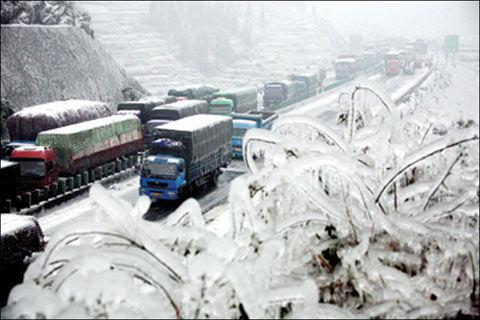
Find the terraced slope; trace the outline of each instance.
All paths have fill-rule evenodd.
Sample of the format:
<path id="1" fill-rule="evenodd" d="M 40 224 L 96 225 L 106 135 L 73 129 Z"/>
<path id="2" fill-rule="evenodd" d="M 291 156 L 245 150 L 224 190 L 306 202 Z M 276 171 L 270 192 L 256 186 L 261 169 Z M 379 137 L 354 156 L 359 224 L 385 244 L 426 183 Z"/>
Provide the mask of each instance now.
<path id="1" fill-rule="evenodd" d="M 267 24 L 264 29 L 258 25 L 259 15 L 259 6 L 252 4 L 253 10 L 252 22 L 253 26 L 253 46 L 247 47 L 238 36 L 233 36 L 230 42 L 234 53 L 234 62 L 228 65 L 218 65 L 210 70 L 208 75 L 203 74 L 188 61 L 183 62 L 178 59 L 179 49 L 177 45 L 169 41 L 166 35 L 148 24 L 150 6 L 149 2 L 98 2 L 89 1 L 77 3 L 92 15 L 92 26 L 95 31 L 95 37 L 116 60 L 147 89 L 154 94 L 162 94 L 172 87 L 196 83 L 208 83 L 222 88 L 239 85 L 255 85 L 259 87 L 269 80 L 284 79 L 288 73 L 310 66 L 311 69 L 323 66 L 329 66 L 342 42 L 341 38 L 327 21 L 321 18 L 315 19 L 313 13 L 307 9 L 285 3 L 264 4 Z M 239 25 L 244 23 L 240 18 Z M 285 11 L 285 5 L 290 7 Z"/>

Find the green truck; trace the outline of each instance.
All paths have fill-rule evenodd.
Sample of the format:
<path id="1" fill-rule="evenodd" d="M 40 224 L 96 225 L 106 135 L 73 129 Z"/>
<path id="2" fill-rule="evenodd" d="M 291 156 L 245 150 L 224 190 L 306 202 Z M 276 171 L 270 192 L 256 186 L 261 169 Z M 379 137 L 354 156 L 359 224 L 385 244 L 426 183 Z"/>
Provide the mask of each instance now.
<path id="1" fill-rule="evenodd" d="M 253 87 L 241 87 L 243 88 L 238 88 L 227 90 L 217 92 L 212 95 L 213 99 L 210 101 L 209 108 L 209 114 L 224 115 L 230 116 L 233 112 L 240 113 L 246 113 L 252 110 L 257 110 L 257 90 Z"/>

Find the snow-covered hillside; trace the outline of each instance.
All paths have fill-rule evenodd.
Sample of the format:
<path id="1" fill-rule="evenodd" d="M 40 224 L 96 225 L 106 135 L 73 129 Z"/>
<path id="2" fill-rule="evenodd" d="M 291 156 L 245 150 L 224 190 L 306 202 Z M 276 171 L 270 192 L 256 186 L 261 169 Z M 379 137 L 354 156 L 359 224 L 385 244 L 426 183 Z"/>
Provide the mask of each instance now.
<path id="1" fill-rule="evenodd" d="M 272 3 L 252 4 L 252 46 L 246 46 L 237 35 L 232 35 L 230 42 L 233 53 L 232 63 L 217 64 L 207 72 L 202 72 L 187 61 L 183 62 L 178 58 L 180 47 L 169 40 L 167 34 L 150 25 L 150 4 L 146 1 L 133 2 L 87 1 L 78 3 L 81 7 L 89 12 L 92 17 L 92 27 L 95 31 L 95 36 L 111 55 L 121 64 L 146 88 L 154 94 L 165 93 L 169 88 L 203 82 L 209 83 L 222 88 L 240 85 L 253 85 L 260 86 L 270 80 L 284 79 L 288 73 L 306 68 L 330 67 L 338 49 L 342 50 L 346 44 L 342 37 L 336 33 L 334 28 L 318 11 L 316 19 L 313 11 L 304 6 L 292 5 L 284 2 Z M 238 6 L 239 25 L 243 24 L 245 19 L 246 4 L 241 2 Z M 265 17 L 265 25 L 260 25 L 259 21 L 262 9 Z M 290 6 L 287 11 L 284 6 Z"/>

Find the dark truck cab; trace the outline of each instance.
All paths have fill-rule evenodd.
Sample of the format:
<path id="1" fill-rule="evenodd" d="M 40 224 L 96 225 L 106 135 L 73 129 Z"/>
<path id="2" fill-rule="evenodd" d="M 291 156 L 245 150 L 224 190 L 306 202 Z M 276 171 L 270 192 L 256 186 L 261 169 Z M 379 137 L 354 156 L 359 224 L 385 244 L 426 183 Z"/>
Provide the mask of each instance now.
<path id="1" fill-rule="evenodd" d="M 31 216 L 23 216 L 12 214 L 1 214 L 1 232 L 0 269 L 0 273 L 2 277 L 1 295 L 0 302 L 2 308 L 6 303 L 11 289 L 16 285 L 22 282 L 24 274 L 29 264 L 29 260 L 33 253 L 43 251 L 47 243 L 47 239 L 44 235 L 38 223 L 37 219 Z"/>
<path id="2" fill-rule="evenodd" d="M 204 100 L 184 100 L 156 107 L 150 112 L 150 120 L 146 124 L 144 130 L 144 143 L 147 148 L 155 136 L 155 127 L 173 121 L 198 114 L 207 114 L 209 109 L 208 103 Z"/>

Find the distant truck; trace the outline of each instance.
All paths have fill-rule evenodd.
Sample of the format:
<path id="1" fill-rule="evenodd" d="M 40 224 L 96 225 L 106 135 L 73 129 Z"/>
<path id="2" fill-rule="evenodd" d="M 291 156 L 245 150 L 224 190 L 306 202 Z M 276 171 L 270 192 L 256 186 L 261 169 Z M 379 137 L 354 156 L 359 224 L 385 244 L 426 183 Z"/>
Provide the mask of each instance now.
<path id="1" fill-rule="evenodd" d="M 295 96 L 305 98 L 315 95 L 317 91 L 319 84 L 318 73 L 313 73 L 309 74 L 307 73 L 305 74 L 293 74 L 289 76 L 289 80 L 293 81 L 295 85 Z"/>
<path id="2" fill-rule="evenodd" d="M 6 121 L 11 141 L 6 147 L 12 150 L 16 147 L 27 144 L 34 144 L 38 134 L 43 131 L 53 129 L 100 118 L 111 116 L 113 113 L 113 109 L 103 102 L 83 100 L 67 100 L 63 101 L 57 101 L 25 108 L 11 115 Z"/>
<path id="3" fill-rule="evenodd" d="M 288 80 L 283 81 L 271 82 L 264 84 L 263 94 L 263 107 L 268 110 L 276 110 L 284 107 L 291 102 L 295 95 L 296 89 L 295 82 Z"/>
<path id="4" fill-rule="evenodd" d="M 11 214 L 2 214 L 1 217 L 0 268 L 0 272 L 2 276 L 2 281 L 0 303 L 0 308 L 6 305 L 8 296 L 12 288 L 23 281 L 24 274 L 28 266 L 28 260 L 34 253 L 43 251 L 47 243 L 47 239 L 44 235 L 42 230 L 39 225 L 37 219 L 31 216 Z"/>
<path id="5" fill-rule="evenodd" d="M 156 107 L 150 112 L 150 120 L 146 124 L 144 130 L 144 144 L 148 146 L 151 141 L 154 139 L 155 127 L 176 120 L 198 114 L 208 114 L 209 106 L 205 100 L 184 100 Z"/>
<path id="6" fill-rule="evenodd" d="M 198 99 L 205 100 L 209 103 L 214 93 L 219 91 L 219 89 L 212 86 L 206 85 L 194 85 L 189 87 L 177 89 L 170 89 L 167 94 L 171 96 L 177 97 L 177 100 L 190 99 Z"/>
<path id="7" fill-rule="evenodd" d="M 119 157 L 136 153 L 143 145 L 140 120 L 135 115 L 116 115 L 108 117 L 89 121 L 55 129 L 44 131 L 39 133 L 36 140 L 36 145 L 19 147 L 13 150 L 9 160 L 19 163 L 20 169 L 19 183 L 21 191 L 26 191 L 45 187 L 57 181 L 58 176 L 71 176 L 85 171 L 114 160 Z"/>
<path id="8" fill-rule="evenodd" d="M 232 156 L 239 159 L 243 158 L 242 150 L 243 140 L 243 136 L 245 135 L 246 131 L 252 128 L 263 128 L 268 130 L 271 129 L 274 120 L 278 119 L 278 114 L 274 112 L 266 111 L 251 111 L 245 114 L 232 113 L 233 123 L 232 148 Z"/>
<path id="9" fill-rule="evenodd" d="M 117 109 L 117 114 L 133 114 L 139 117 L 142 124 L 146 124 L 150 119 L 150 114 L 152 110 L 156 107 L 167 104 L 172 103 L 177 101 L 176 97 L 169 96 L 155 98 L 153 97 L 147 97 L 137 101 L 129 101 L 123 102 L 118 104 Z"/>
<path id="10" fill-rule="evenodd" d="M 200 114 L 167 123 L 158 127 L 158 138 L 151 143 L 149 155 L 142 163 L 139 194 L 147 195 L 153 200 L 176 200 L 184 197 L 197 188 L 208 183 L 215 184 L 221 172 L 220 168 L 228 166 L 231 160 L 232 118 L 218 115 L 206 115 Z"/>
<path id="11" fill-rule="evenodd" d="M 385 55 L 385 75 L 390 76 L 395 76 L 399 74 L 402 68 L 402 64 L 400 60 L 399 54 L 396 52 L 390 52 Z"/>
<path id="12" fill-rule="evenodd" d="M 237 88 L 215 92 L 212 96 L 212 99 L 209 104 L 209 113 L 217 115 L 224 115 L 228 116 L 234 112 L 243 113 L 253 110 L 257 110 L 257 90 L 253 87 L 240 87 L 242 88 Z"/>
<path id="13" fill-rule="evenodd" d="M 351 58 L 340 58 L 342 59 L 337 59 L 335 62 L 335 71 L 336 79 L 338 80 L 347 79 L 351 77 L 355 74 L 356 70 L 356 63 L 355 59 Z"/>

